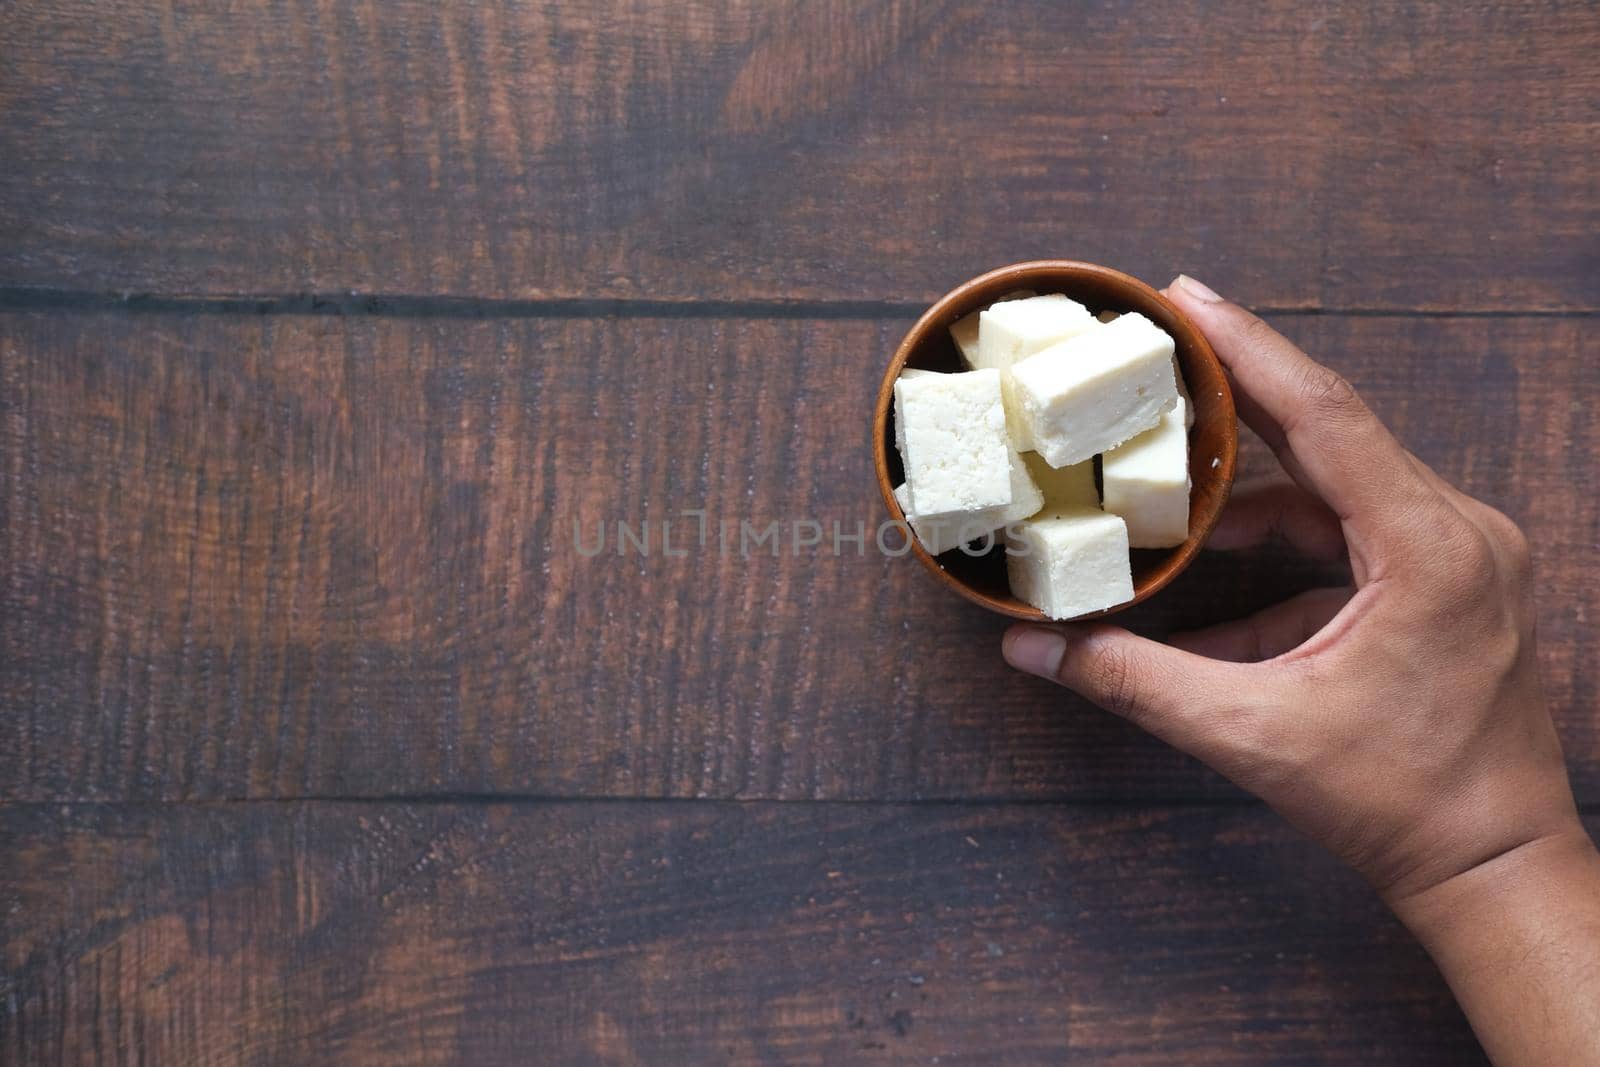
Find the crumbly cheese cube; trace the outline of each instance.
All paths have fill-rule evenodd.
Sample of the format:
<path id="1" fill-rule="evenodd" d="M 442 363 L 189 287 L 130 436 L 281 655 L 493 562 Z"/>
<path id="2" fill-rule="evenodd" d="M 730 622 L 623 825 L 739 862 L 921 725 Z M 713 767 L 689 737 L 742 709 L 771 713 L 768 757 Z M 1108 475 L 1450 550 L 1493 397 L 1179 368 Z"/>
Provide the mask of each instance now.
<path id="1" fill-rule="evenodd" d="M 1119 516 L 1085 508 L 1048 512 L 1008 529 L 1006 556 L 1011 592 L 1055 620 L 1064 620 L 1112 607 L 1132 599 L 1134 595 L 1126 525 Z"/>
<path id="2" fill-rule="evenodd" d="M 968 314 L 951 325 L 950 332 L 965 365 L 969 367 L 980 366 L 976 361 L 978 346 L 980 310 Z M 996 303 L 1026 299 L 1036 295 L 1033 290 L 1021 289 L 1002 296 Z"/>
<path id="3" fill-rule="evenodd" d="M 1184 410 L 1184 427 L 1192 427 L 1195 423 L 1195 405 L 1189 397 L 1189 386 L 1184 385 L 1184 374 L 1178 367 L 1178 357 L 1173 354 L 1173 377 L 1178 383 L 1178 394 L 1187 406 Z M 1112 310 L 1105 310 L 1095 317 L 1104 322 L 1113 322 L 1122 316 L 1122 312 L 1112 312 Z"/>
<path id="4" fill-rule="evenodd" d="M 978 349 L 979 321 L 981 311 L 971 313 L 958 320 L 950 326 L 950 334 L 960 354 L 963 364 L 969 367 L 975 366 Z"/>
<path id="5" fill-rule="evenodd" d="M 929 376 L 939 372 L 910 367 L 903 367 L 897 378 L 897 381 Z M 900 419 L 896 417 L 895 424 L 897 449 L 903 457 L 905 450 L 903 428 Z M 898 408 L 898 395 L 895 403 Z"/>
<path id="6" fill-rule="evenodd" d="M 1176 385 L 1179 395 L 1188 405 L 1186 409 L 1186 427 L 1193 428 L 1195 417 L 1194 408 L 1175 354 L 1174 354 L 1173 363 L 1173 368 Z M 1096 317 L 1100 323 L 1109 323 L 1120 317 L 1121 313 L 1109 310 L 1102 310 Z"/>
<path id="7" fill-rule="evenodd" d="M 912 506 L 908 486 L 904 484 L 894 489 L 895 496 L 912 530 L 928 551 L 936 555 L 982 537 L 1009 524 L 1026 518 L 1038 512 L 1044 503 L 1044 498 L 1020 455 L 1013 450 L 1009 455 L 1012 501 L 1009 505 L 954 516 L 940 515 L 922 516 Z"/>
<path id="8" fill-rule="evenodd" d="M 1105 510 L 1119 515 L 1126 521 L 1130 548 L 1165 548 L 1181 544 L 1188 536 L 1190 482 L 1184 400 L 1180 399 L 1174 409 L 1164 414 L 1157 426 L 1108 452 L 1101 458 Z"/>
<path id="9" fill-rule="evenodd" d="M 1040 453 L 1052 467 L 1073 465 L 1109 450 L 1156 424 L 1162 413 L 1171 408 L 1178 398 L 1173 370 L 1174 342 L 1145 316 L 1131 312 L 1027 358 L 1010 369 L 1007 413 L 1022 444 Z"/>
<path id="10" fill-rule="evenodd" d="M 1176 386 L 1179 396 L 1188 405 L 1185 409 L 1186 428 L 1192 428 L 1195 420 L 1195 413 L 1191 398 L 1177 360 L 1176 355 L 1173 356 L 1173 368 Z M 1096 317 L 1100 323 L 1109 323 L 1120 317 L 1121 313 L 1110 310 L 1102 310 Z"/>
<path id="11" fill-rule="evenodd" d="M 1023 458 L 1015 449 L 1011 449 L 1009 455 L 1012 501 L 1001 513 L 1001 520 L 995 528 L 1027 518 L 1038 512 L 1045 503 L 1044 495 Z"/>
<path id="12" fill-rule="evenodd" d="M 910 502 L 910 495 L 906 484 L 894 488 L 895 498 L 913 532 L 929 553 L 937 555 L 958 547 L 963 543 L 962 536 L 964 530 L 974 538 L 981 536 L 984 532 L 958 522 L 949 522 L 941 519 L 925 520 L 914 512 Z"/>
<path id="13" fill-rule="evenodd" d="M 956 518 L 1013 504 L 1010 448 L 1001 401 L 999 371 L 981 370 L 971 372 L 900 377 L 894 387 L 896 435 L 914 513 L 924 517 L 946 516 Z"/>
<path id="14" fill-rule="evenodd" d="M 1003 370 L 1038 351 L 1099 325 L 1084 306 L 1060 294 L 1047 294 L 1018 300 L 1000 302 L 979 313 L 977 349 L 967 362 L 975 368 L 993 368 Z"/>
<path id="15" fill-rule="evenodd" d="M 1100 508 L 1100 499 L 1095 480 L 1092 460 L 1060 468 L 1053 468 L 1035 452 L 1024 452 L 1021 457 L 1043 497 L 1042 507 L 1046 510 L 1060 510 L 1070 508 Z"/>
<path id="16" fill-rule="evenodd" d="M 1186 430 L 1193 427 L 1195 420 L 1195 411 L 1193 403 L 1176 356 L 1173 356 L 1173 371 L 1177 392 L 1184 407 L 1184 424 Z"/>

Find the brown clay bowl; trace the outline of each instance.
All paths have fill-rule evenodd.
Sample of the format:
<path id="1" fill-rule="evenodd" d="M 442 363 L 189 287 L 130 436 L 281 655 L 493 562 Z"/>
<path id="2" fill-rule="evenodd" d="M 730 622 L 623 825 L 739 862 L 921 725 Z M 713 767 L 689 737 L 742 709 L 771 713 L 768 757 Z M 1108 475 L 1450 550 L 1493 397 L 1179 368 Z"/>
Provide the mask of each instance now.
<path id="1" fill-rule="evenodd" d="M 1153 288 L 1132 276 L 1099 265 L 1067 260 L 1041 260 L 1002 267 L 964 283 L 937 301 L 908 332 L 888 365 L 877 397 L 873 433 L 876 474 L 884 502 L 894 519 L 905 519 L 891 491 L 904 477 L 894 442 L 893 385 L 905 367 L 947 372 L 964 370 L 948 328 L 952 323 L 1018 289 L 1064 294 L 1094 311 L 1141 312 L 1175 339 L 1177 359 L 1194 403 L 1196 418 L 1190 437 L 1191 499 L 1188 540 L 1173 549 L 1132 551 L 1134 599 L 1095 615 L 1108 615 L 1146 600 L 1164 587 L 1191 563 L 1217 522 L 1234 480 L 1237 445 L 1237 422 L 1230 388 L 1222 367 L 1206 338 L 1185 314 Z M 912 537 L 910 549 L 939 582 L 969 600 L 1004 616 L 1046 622 L 1045 614 L 1011 595 L 1001 545 L 976 558 L 959 549 L 933 557 Z"/>

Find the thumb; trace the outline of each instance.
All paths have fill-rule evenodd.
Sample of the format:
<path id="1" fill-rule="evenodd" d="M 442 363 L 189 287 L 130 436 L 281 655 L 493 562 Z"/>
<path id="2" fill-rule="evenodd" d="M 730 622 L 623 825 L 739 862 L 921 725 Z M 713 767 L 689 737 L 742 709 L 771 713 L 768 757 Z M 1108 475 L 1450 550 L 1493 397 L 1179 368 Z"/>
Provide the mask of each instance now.
<path id="1" fill-rule="evenodd" d="M 1003 640 L 1003 655 L 1014 668 L 1057 682 L 1111 712 L 1125 718 L 1171 744 L 1202 759 L 1215 758 L 1223 741 L 1236 725 L 1253 693 L 1264 697 L 1266 677 L 1247 677 L 1255 666 L 1220 662 L 1141 637 L 1117 626 L 1085 623 L 1047 627 L 1027 624 L 1010 627 Z"/>

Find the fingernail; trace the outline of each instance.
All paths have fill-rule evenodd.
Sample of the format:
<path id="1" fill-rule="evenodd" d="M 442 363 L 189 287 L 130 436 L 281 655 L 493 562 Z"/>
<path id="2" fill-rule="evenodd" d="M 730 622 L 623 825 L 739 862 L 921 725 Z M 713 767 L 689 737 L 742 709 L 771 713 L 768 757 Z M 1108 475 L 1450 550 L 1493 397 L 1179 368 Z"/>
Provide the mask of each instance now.
<path id="1" fill-rule="evenodd" d="M 1181 274 L 1176 277 L 1174 284 L 1179 286 L 1192 296 L 1204 302 L 1211 303 L 1221 302 L 1223 298 L 1209 287 L 1187 275 Z"/>
<path id="2" fill-rule="evenodd" d="M 1056 676 L 1066 645 L 1064 637 L 1058 631 L 1029 627 L 1018 627 L 1008 631 L 1003 641 L 1003 655 L 1007 662 L 1016 669 L 1044 677 L 1052 678 Z"/>

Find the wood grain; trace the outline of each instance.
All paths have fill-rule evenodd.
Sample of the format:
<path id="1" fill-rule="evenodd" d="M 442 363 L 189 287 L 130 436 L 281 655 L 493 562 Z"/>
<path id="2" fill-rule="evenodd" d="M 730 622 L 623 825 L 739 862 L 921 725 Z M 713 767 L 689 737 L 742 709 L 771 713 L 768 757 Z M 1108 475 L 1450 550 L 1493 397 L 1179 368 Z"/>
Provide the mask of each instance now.
<path id="1" fill-rule="evenodd" d="M 484 793 L 583 796 L 798 798 L 1047 797 L 1137 800 L 1232 796 L 1231 786 L 1134 730 L 1000 663 L 1001 621 L 939 590 L 913 562 L 831 540 L 882 519 L 867 450 L 872 395 L 903 322 L 663 319 L 494 321 L 34 313 L 0 318 L 0 800 L 130 800 Z M 1600 608 L 1597 426 L 1587 407 L 1600 382 L 1583 321 L 1562 318 L 1450 319 L 1308 317 L 1279 324 L 1353 378 L 1425 460 L 1522 521 L 1536 544 L 1546 678 L 1581 796 L 1600 800 L 1600 740 L 1590 622 Z M 1233 616 L 1330 576 L 1271 553 L 1207 557 L 1130 619 L 1148 633 Z M 783 523 L 783 540 L 739 553 L 738 522 Z M 652 553 L 617 552 L 616 522 L 652 526 Z M 793 522 L 821 523 L 823 545 L 793 550 Z M 713 531 L 701 551 L 685 508 L 705 508 Z M 1245 450 L 1244 476 L 1266 469 L 1259 446 Z M 600 524 L 610 525 L 604 554 L 585 558 Z M 726 555 L 716 549 L 717 520 L 733 527 Z M 661 552 L 660 524 L 671 519 L 673 552 Z"/>
<path id="2" fill-rule="evenodd" d="M 1592 4 L 1455 0 L 1403 5 L 1175 2 L 1155 16 L 1120 4 L 714 0 L 481 5 L 433 0 L 150 5 L 21 0 L 7 5 L 0 70 L 0 285 L 186 294 L 374 292 L 496 298 L 869 299 L 923 303 L 980 270 L 1026 258 L 1061 256 L 1104 262 L 1159 283 L 1182 268 L 1253 304 L 1329 308 L 1600 309 L 1600 188 L 1593 162 L 1600 139 L 1600 17 Z"/>
<path id="3" fill-rule="evenodd" d="M 0 808 L 0 834 L 16 862 L 0 865 L 0 1061 L 19 1064 L 529 1064 L 1115 1063 L 1120 1065 L 1469 1064 L 1485 1062 L 1430 962 L 1359 881 L 1259 808 L 1129 812 L 1094 808 L 723 804 L 709 802 L 442 806 L 291 804 L 155 807 Z"/>

